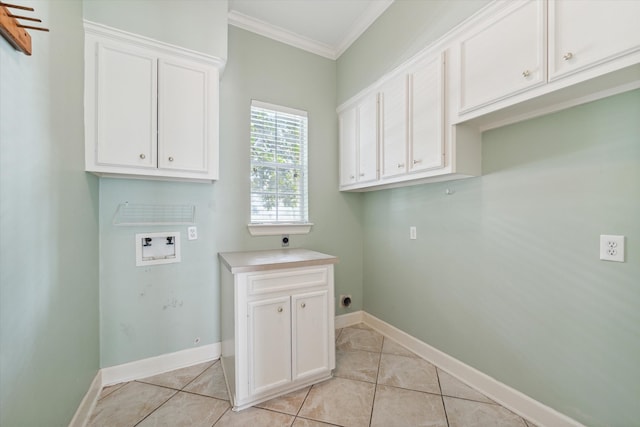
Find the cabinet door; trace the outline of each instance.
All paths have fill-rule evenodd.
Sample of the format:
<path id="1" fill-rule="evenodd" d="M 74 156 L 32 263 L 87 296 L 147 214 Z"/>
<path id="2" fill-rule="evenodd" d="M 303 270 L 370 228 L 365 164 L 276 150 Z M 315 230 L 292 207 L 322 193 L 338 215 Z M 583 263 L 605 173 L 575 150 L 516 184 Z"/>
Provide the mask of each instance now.
<path id="1" fill-rule="evenodd" d="M 640 25 L 637 21 L 640 17 L 640 1 L 634 0 L 594 0 L 586 1 L 564 0 L 551 0 L 549 4 L 549 42 L 550 80 L 615 58 L 625 54 L 640 50 Z"/>
<path id="2" fill-rule="evenodd" d="M 194 62 L 171 60 L 159 60 L 159 109 L 158 164 L 159 168 L 199 172 L 206 172 L 208 168 L 209 131 L 208 127 L 210 114 L 208 101 L 209 97 L 209 78 L 207 68 Z"/>
<path id="3" fill-rule="evenodd" d="M 541 0 L 518 0 L 491 20 L 460 42 L 460 100 L 459 109 L 461 113 L 480 107 L 545 83 L 546 79 L 546 51 L 545 2 Z"/>
<path id="4" fill-rule="evenodd" d="M 357 152 L 358 158 L 358 173 L 357 178 L 358 182 L 376 181 L 378 177 L 378 131 L 377 133 L 378 119 L 377 113 L 378 109 L 377 94 L 372 94 L 359 104 L 357 108 L 358 112 L 358 148 Z"/>
<path id="5" fill-rule="evenodd" d="M 276 298 L 248 303 L 248 332 L 249 344 L 248 349 L 249 371 L 249 391 L 251 395 L 261 393 L 290 382 L 291 378 L 291 323 L 290 296 Z"/>
<path id="6" fill-rule="evenodd" d="M 155 57 L 144 51 L 115 42 L 99 43 L 97 53 L 97 90 L 95 102 L 97 110 L 96 124 L 96 163 L 102 165 L 156 168 L 157 126 L 157 61 Z"/>
<path id="7" fill-rule="evenodd" d="M 444 162 L 443 152 L 444 146 L 443 128 L 444 124 L 443 114 L 444 106 L 443 95 L 444 55 L 435 58 L 431 58 L 418 64 L 409 75 L 410 94 L 409 157 L 409 172 L 415 172 L 444 167 Z"/>
<path id="8" fill-rule="evenodd" d="M 340 185 L 344 186 L 356 183 L 357 167 L 356 159 L 357 145 L 357 109 L 354 107 L 340 113 L 339 118 L 340 169 Z"/>
<path id="9" fill-rule="evenodd" d="M 329 362 L 328 299 L 328 290 L 292 296 L 293 314 L 293 380 L 330 370 Z"/>
<path id="10" fill-rule="evenodd" d="M 407 145 L 407 91 L 406 76 L 403 75 L 388 82 L 382 89 L 380 94 L 381 126 L 380 132 L 381 136 L 382 156 L 382 177 L 391 177 L 406 173 Z"/>

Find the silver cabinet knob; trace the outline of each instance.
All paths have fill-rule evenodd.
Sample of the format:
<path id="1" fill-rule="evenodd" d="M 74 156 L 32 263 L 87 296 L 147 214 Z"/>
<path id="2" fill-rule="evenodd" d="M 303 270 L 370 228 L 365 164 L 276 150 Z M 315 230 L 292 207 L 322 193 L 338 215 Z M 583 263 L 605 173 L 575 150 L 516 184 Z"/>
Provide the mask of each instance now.
<path id="1" fill-rule="evenodd" d="M 564 56 L 563 54 L 563 58 L 566 62 L 567 61 L 573 58 L 573 54 L 571 52 L 567 52 Z"/>
<path id="2" fill-rule="evenodd" d="M 303 308 L 307 307 L 306 306 L 306 303 L 302 303 L 301 306 Z"/>
<path id="3" fill-rule="evenodd" d="M 418 164 L 422 162 L 422 159 L 414 159 L 413 161 L 413 165 L 414 165 Z"/>
<path id="4" fill-rule="evenodd" d="M 171 163 L 172 161 L 173 163 L 174 159 L 173 157 L 169 157 L 168 159 Z"/>
<path id="5" fill-rule="evenodd" d="M 525 77 L 525 78 L 530 76 L 530 71 L 528 70 L 526 70 L 522 72 L 522 76 Z"/>
<path id="6" fill-rule="evenodd" d="M 139 155 L 140 160 L 141 159 L 145 159 L 146 157 L 144 153 L 143 153 Z"/>
<path id="7" fill-rule="evenodd" d="M 403 168 L 405 166 L 404 163 L 398 163 L 397 166 L 399 168 Z"/>
<path id="8" fill-rule="evenodd" d="M 278 313 L 279 313 L 283 312 L 283 308 L 282 307 L 278 307 L 278 310 L 277 308 Z"/>
<path id="9" fill-rule="evenodd" d="M 355 175 L 351 175 L 350 178 L 351 179 L 355 179 Z"/>
<path id="10" fill-rule="evenodd" d="M 363 177 L 365 176 L 365 173 L 359 173 L 361 174 L 358 176 Z"/>

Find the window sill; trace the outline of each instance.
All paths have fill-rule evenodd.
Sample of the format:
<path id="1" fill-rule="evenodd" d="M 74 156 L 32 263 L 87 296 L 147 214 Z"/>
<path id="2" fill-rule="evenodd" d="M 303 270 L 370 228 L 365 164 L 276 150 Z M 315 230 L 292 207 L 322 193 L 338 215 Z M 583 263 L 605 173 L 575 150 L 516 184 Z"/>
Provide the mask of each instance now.
<path id="1" fill-rule="evenodd" d="M 248 230 L 252 236 L 268 236 L 288 234 L 290 235 L 299 234 L 308 234 L 311 230 L 313 223 L 306 223 L 302 224 L 294 223 L 285 223 L 279 224 L 273 223 L 275 224 L 248 224 Z"/>

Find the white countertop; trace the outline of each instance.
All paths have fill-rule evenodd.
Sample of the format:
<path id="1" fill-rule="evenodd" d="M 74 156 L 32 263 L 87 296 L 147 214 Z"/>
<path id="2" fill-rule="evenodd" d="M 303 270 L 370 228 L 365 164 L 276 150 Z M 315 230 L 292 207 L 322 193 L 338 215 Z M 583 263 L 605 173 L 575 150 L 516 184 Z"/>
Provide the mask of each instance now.
<path id="1" fill-rule="evenodd" d="M 219 253 L 218 256 L 222 262 L 232 273 L 236 273 L 280 269 L 332 264 L 338 263 L 338 258 L 334 256 L 318 252 L 305 249 L 281 249 L 277 250 L 250 251 L 236 252 L 229 252 Z"/>

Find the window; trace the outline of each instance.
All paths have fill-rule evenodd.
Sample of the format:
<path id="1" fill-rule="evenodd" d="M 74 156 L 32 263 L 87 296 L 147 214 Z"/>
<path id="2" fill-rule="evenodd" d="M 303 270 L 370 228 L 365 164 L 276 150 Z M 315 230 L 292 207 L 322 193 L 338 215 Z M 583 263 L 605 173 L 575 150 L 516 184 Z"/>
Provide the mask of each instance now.
<path id="1" fill-rule="evenodd" d="M 251 112 L 251 224 L 286 224 L 291 223 L 304 224 L 308 223 L 307 140 L 307 112 L 252 100 Z"/>

